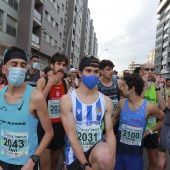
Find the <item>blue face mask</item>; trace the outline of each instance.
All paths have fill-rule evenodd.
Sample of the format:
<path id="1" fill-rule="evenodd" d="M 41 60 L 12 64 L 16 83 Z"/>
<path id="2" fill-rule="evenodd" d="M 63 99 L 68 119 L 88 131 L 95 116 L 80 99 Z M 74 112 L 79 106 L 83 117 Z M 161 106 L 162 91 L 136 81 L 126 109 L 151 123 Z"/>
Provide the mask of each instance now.
<path id="1" fill-rule="evenodd" d="M 88 87 L 86 88 L 92 89 L 97 85 L 99 81 L 99 77 L 94 76 L 96 75 L 86 76 L 82 75 L 82 78 L 81 79 L 83 83 Z"/>
<path id="2" fill-rule="evenodd" d="M 32 68 L 36 70 L 39 69 L 39 63 L 38 62 L 34 62 L 32 66 Z"/>
<path id="3" fill-rule="evenodd" d="M 160 83 L 159 86 L 161 89 L 163 87 L 163 83 Z"/>
<path id="4" fill-rule="evenodd" d="M 24 81 L 26 72 L 26 70 L 21 68 L 7 68 L 9 71 L 9 77 L 8 75 L 7 79 L 10 83 L 12 86 L 17 87 L 21 85 Z"/>

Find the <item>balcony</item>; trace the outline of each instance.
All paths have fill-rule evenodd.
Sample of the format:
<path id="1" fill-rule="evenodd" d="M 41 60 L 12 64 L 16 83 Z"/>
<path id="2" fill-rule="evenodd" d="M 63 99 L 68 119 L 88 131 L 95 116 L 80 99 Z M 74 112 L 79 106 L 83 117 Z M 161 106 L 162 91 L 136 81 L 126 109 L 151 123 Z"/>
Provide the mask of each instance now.
<path id="1" fill-rule="evenodd" d="M 39 26 L 41 26 L 41 16 L 37 10 L 35 8 L 34 11 L 34 19 L 33 23 L 34 27 Z"/>
<path id="2" fill-rule="evenodd" d="M 44 2 L 44 0 L 35 0 L 35 5 L 40 5 L 41 3 L 41 6 Z"/>
<path id="3" fill-rule="evenodd" d="M 33 34 L 32 35 L 32 39 L 31 46 L 36 49 L 40 49 L 40 39 L 37 35 Z"/>

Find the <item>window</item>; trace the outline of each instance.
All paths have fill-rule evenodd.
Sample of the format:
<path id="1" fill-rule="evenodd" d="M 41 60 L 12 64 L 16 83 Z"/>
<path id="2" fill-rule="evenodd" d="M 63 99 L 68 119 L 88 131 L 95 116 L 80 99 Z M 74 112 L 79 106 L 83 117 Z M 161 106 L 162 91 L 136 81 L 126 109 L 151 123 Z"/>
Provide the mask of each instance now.
<path id="1" fill-rule="evenodd" d="M 6 33 L 12 36 L 16 37 L 17 20 L 16 22 L 16 20 L 9 16 L 7 16 L 7 22 L 6 29 Z"/>
<path id="2" fill-rule="evenodd" d="M 59 35 L 60 39 L 62 39 L 62 35 L 61 31 Z"/>
<path id="3" fill-rule="evenodd" d="M 61 24 L 63 24 L 63 18 L 61 18 L 60 21 Z"/>
<path id="4" fill-rule="evenodd" d="M 52 44 L 52 38 L 53 37 L 49 36 L 49 44 L 53 45 Z"/>
<path id="5" fill-rule="evenodd" d="M 8 4 L 13 8 L 18 11 L 18 0 L 8 0 Z"/>
<path id="6" fill-rule="evenodd" d="M 57 47 L 57 41 L 55 39 L 54 43 L 54 47 Z"/>
<path id="7" fill-rule="evenodd" d="M 58 23 L 55 24 L 55 28 L 58 32 Z"/>
<path id="8" fill-rule="evenodd" d="M 62 10 L 64 10 L 64 4 L 62 2 Z"/>
<path id="9" fill-rule="evenodd" d="M 60 12 L 60 8 L 57 4 L 57 11 L 59 15 Z"/>
<path id="10" fill-rule="evenodd" d="M 43 40 L 46 41 L 47 33 L 45 32 L 43 32 Z"/>

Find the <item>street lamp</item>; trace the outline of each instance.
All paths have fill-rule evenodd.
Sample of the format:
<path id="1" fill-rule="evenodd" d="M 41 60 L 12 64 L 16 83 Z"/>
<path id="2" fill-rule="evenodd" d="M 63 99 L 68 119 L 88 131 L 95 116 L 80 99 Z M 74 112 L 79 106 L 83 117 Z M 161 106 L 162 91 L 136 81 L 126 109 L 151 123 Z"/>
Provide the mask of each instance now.
<path id="1" fill-rule="evenodd" d="M 109 49 L 106 49 L 102 51 L 98 56 L 99 59 L 99 56 L 105 51 Z"/>

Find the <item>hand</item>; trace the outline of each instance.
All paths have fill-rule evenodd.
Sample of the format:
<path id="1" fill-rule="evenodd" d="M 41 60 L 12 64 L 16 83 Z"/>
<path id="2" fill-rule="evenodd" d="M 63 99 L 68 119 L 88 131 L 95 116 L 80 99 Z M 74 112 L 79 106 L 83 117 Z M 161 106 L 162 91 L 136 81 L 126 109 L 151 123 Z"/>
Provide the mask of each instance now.
<path id="1" fill-rule="evenodd" d="M 143 134 L 143 139 L 147 136 L 151 135 L 150 134 L 150 132 L 149 131 L 145 131 L 144 136 Z"/>
<path id="2" fill-rule="evenodd" d="M 158 159 L 158 165 L 160 169 L 161 170 L 165 170 L 167 161 L 166 159 L 166 155 L 165 154 L 167 153 L 163 152 L 160 152 L 159 150 L 159 152 L 158 156 L 159 154 Z"/>
<path id="3" fill-rule="evenodd" d="M 58 74 L 57 72 L 57 74 L 50 77 L 49 76 L 48 83 L 51 87 L 52 86 L 58 83 L 59 83 L 59 81 L 63 78 L 63 74 L 59 72 Z"/>
<path id="4" fill-rule="evenodd" d="M 159 88 L 160 80 L 161 79 L 159 75 L 157 76 L 155 76 L 156 81 L 155 82 L 155 88 Z"/>
<path id="5" fill-rule="evenodd" d="M 84 169 L 87 170 L 92 170 L 92 167 L 88 166 Z"/>
<path id="6" fill-rule="evenodd" d="M 147 73 L 144 77 L 143 75 L 142 78 L 144 82 L 145 88 L 148 88 L 148 77 Z"/>
<path id="7" fill-rule="evenodd" d="M 29 159 L 27 163 L 20 169 L 23 170 L 33 170 L 34 168 L 35 163 L 31 160 L 33 159 Z"/>

